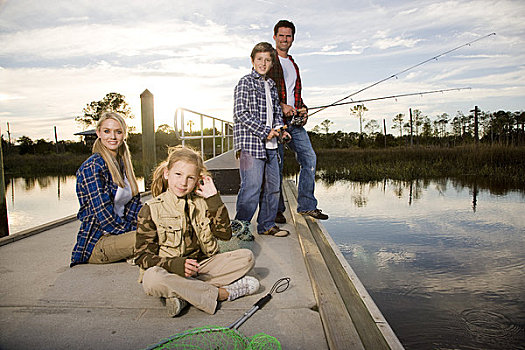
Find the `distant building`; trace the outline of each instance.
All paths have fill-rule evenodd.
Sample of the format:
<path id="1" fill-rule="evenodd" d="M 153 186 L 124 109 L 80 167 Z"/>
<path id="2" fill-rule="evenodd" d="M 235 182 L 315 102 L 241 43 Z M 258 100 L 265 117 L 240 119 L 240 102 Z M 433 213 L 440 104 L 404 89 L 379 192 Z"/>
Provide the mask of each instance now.
<path id="1" fill-rule="evenodd" d="M 88 130 L 81 132 L 75 133 L 74 135 L 82 136 L 84 144 L 89 147 L 92 147 L 94 142 L 97 138 L 96 131 L 96 129 L 91 129 L 93 130 Z"/>

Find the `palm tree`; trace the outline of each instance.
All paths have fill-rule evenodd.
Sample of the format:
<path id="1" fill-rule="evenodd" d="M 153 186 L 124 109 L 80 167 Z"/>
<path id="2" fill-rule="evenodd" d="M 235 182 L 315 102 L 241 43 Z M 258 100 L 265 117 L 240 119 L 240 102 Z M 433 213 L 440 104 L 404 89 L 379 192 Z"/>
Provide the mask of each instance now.
<path id="1" fill-rule="evenodd" d="M 195 123 L 191 120 L 190 119 L 187 123 L 187 124 L 189 127 L 190 134 L 192 134 L 192 127 L 194 124 Z"/>
<path id="2" fill-rule="evenodd" d="M 361 105 L 356 105 L 351 108 L 351 113 L 359 118 L 360 126 L 360 134 L 359 141 L 360 143 L 363 137 L 362 123 L 363 123 L 363 113 L 369 110 L 363 105 L 365 104 L 359 104 Z"/>
<path id="3" fill-rule="evenodd" d="M 401 137 L 403 136 L 402 129 L 403 131 L 403 126 L 404 114 L 400 113 L 399 113 L 392 119 L 393 123 L 392 129 L 393 128 L 399 128 L 400 136 Z"/>
<path id="4" fill-rule="evenodd" d="M 326 132 L 324 133 L 328 134 L 330 126 L 334 123 L 327 119 L 326 119 L 322 122 L 321 123 L 321 128 Z"/>

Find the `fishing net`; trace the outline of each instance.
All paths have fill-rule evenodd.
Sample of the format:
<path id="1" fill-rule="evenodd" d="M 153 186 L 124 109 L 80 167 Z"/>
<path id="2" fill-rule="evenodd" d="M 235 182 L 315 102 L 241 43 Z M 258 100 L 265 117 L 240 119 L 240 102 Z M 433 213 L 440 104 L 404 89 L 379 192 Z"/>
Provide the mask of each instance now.
<path id="1" fill-rule="evenodd" d="M 181 349 L 204 350 L 216 349 L 235 350 L 280 350 L 281 346 L 279 342 L 276 338 L 264 333 L 257 334 L 250 338 L 243 335 L 235 329 L 213 326 L 206 326 L 197 328 L 175 335 L 162 344 L 148 349 L 153 349 L 157 350 L 166 349 Z"/>
<path id="2" fill-rule="evenodd" d="M 174 335 L 144 350 L 178 349 L 207 350 L 281 350 L 280 342 L 274 337 L 261 332 L 251 337 L 245 336 L 238 331 L 239 327 L 258 310 L 271 300 L 272 294 L 284 292 L 288 287 L 290 282 L 290 278 L 286 277 L 280 279 L 274 284 L 269 293 L 260 299 L 247 311 L 239 318 L 232 323 L 229 327 L 207 326 L 191 329 Z"/>

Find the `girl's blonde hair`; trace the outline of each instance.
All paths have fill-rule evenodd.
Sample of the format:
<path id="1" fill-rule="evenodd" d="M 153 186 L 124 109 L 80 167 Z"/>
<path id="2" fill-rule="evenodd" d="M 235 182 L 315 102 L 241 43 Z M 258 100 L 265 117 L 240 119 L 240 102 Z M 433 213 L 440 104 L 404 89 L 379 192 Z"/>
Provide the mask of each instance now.
<path id="1" fill-rule="evenodd" d="M 168 149 L 168 155 L 167 159 L 159 164 L 153 173 L 152 177 L 151 190 L 154 198 L 164 192 L 168 189 L 168 183 L 164 176 L 164 169 L 170 169 L 177 161 L 183 161 L 195 165 L 199 176 L 209 175 L 201 154 L 197 151 L 188 147 L 179 145 Z"/>
<path id="2" fill-rule="evenodd" d="M 117 157 L 113 156 L 111 152 L 103 144 L 99 138 L 97 138 L 93 145 L 92 150 L 93 153 L 98 153 L 102 156 L 108 167 L 113 180 L 119 187 L 123 188 L 126 186 L 120 164 L 122 160 L 125 175 L 131 187 L 133 197 L 134 196 L 139 193 L 138 185 L 132 165 L 130 152 L 126 142 L 127 134 L 127 126 L 125 120 L 120 114 L 113 112 L 104 112 L 97 123 L 96 127 L 97 131 L 100 131 L 103 122 L 109 119 L 113 119 L 119 123 L 125 136 L 122 143 L 117 150 Z"/>

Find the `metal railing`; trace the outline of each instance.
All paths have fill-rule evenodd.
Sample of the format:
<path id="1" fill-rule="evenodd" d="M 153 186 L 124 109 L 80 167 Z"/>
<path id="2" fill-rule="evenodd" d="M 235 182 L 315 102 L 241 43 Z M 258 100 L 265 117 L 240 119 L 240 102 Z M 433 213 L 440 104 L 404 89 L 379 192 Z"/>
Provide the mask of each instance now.
<path id="1" fill-rule="evenodd" d="M 212 139 L 213 157 L 216 157 L 216 139 L 220 138 L 221 142 L 220 147 L 221 154 L 225 152 L 225 140 L 226 142 L 226 150 L 230 150 L 233 145 L 233 122 L 228 121 L 184 108 L 177 108 L 174 118 L 174 127 L 177 138 L 182 141 L 182 145 L 184 146 L 187 140 L 200 140 L 201 153 L 205 156 L 204 139 Z M 190 127 L 194 125 L 193 118 L 189 118 L 190 128 L 190 135 L 186 137 L 185 126 L 186 126 L 185 119 L 185 113 L 190 113 L 195 116 L 200 120 L 200 135 L 191 135 L 192 131 Z M 211 134 L 204 135 L 205 125 L 205 120 L 210 124 Z M 216 128 L 218 122 L 220 125 L 220 130 Z"/>

